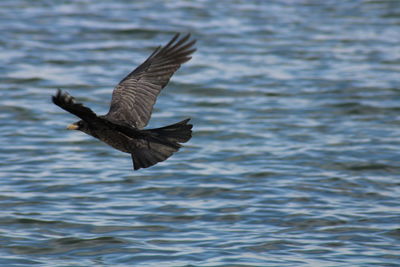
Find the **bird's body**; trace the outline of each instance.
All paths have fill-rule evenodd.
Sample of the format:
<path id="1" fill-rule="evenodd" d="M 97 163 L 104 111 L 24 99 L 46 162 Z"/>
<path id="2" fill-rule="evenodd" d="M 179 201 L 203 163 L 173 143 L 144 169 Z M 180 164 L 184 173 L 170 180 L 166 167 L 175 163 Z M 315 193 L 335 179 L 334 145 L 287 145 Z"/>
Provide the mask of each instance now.
<path id="1" fill-rule="evenodd" d="M 53 103 L 67 111 L 81 118 L 81 120 L 69 126 L 68 129 L 79 130 L 100 140 L 118 150 L 131 154 L 135 170 L 149 167 L 168 158 L 181 147 L 180 143 L 187 142 L 191 137 L 192 124 L 188 124 L 189 119 L 167 126 L 155 129 L 143 130 L 150 118 L 153 106 L 159 93 L 167 84 L 172 75 L 182 64 L 190 59 L 189 55 L 196 51 L 192 47 L 196 41 L 188 41 L 191 35 L 187 35 L 180 39 L 178 33 L 165 47 L 159 47 L 151 54 L 149 58 L 122 80 L 114 89 L 110 109 L 106 115 L 98 116 L 90 109 L 75 101 L 73 97 L 58 90 L 57 94 L 52 97 Z"/>
<path id="2" fill-rule="evenodd" d="M 80 129 L 81 131 L 98 139 L 104 142 L 114 148 L 123 152 L 128 153 L 132 150 L 132 141 L 134 139 L 125 134 L 121 133 L 120 131 L 116 131 L 113 127 L 103 123 L 95 123 L 97 124 L 92 123 L 89 127 Z"/>

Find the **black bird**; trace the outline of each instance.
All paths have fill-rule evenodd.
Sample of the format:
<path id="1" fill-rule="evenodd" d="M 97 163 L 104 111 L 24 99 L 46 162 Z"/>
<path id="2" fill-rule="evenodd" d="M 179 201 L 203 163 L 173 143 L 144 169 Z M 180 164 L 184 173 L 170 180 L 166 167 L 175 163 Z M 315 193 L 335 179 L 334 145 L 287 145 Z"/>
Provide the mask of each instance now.
<path id="1" fill-rule="evenodd" d="M 191 55 L 195 50 L 194 45 L 197 40 L 190 40 L 190 33 L 181 38 L 178 33 L 164 46 L 160 46 L 139 66 L 124 78 L 114 89 L 109 112 L 105 115 L 98 116 L 89 108 L 77 102 L 69 94 L 58 89 L 57 94 L 51 98 L 53 103 L 82 119 L 66 127 L 72 130 L 79 130 L 98 139 L 119 150 L 131 154 L 134 170 L 149 167 L 167 159 L 181 147 L 181 143 L 187 142 L 192 136 L 192 125 L 188 123 L 190 119 L 186 119 L 180 122 L 160 128 L 143 130 L 150 118 L 157 97 L 161 90 L 166 86 L 174 72 L 178 70 L 181 65 L 191 59 Z"/>

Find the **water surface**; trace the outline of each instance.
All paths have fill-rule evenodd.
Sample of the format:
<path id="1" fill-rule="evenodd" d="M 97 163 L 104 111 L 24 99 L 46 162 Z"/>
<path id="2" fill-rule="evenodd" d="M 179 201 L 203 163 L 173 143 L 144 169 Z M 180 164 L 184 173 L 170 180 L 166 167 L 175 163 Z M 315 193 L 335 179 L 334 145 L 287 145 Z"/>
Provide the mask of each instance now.
<path id="1" fill-rule="evenodd" d="M 400 6 L 397 1 L 383 0 L 329 1 L 191 1 L 179 0 L 167 3 L 147 1 L 45 1 L 3 0 L 0 4 L 0 152 L 0 265 L 6 266 L 400 266 L 400 151 Z M 133 172 L 130 157 L 78 132 L 65 131 L 65 126 L 77 119 L 51 103 L 50 96 L 59 88 L 66 90 L 100 114 L 107 113 L 112 89 L 123 77 L 146 58 L 155 47 L 168 41 L 177 32 L 191 32 L 198 41 L 195 56 L 178 71 L 156 103 L 150 127 L 160 127 L 191 116 L 194 126 L 194 137 L 181 151 L 168 160 L 149 169 Z"/>

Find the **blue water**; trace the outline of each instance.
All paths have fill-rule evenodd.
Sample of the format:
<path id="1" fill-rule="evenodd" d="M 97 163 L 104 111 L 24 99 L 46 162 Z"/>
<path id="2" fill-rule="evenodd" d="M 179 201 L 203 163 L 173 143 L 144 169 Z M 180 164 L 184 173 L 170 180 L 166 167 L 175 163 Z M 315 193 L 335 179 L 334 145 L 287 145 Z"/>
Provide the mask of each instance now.
<path id="1" fill-rule="evenodd" d="M 167 2 L 159 1 L 98 0 L 59 1 L 1 0 L 0 6 L 0 266 L 308 266 L 400 266 L 400 2 L 396 0 L 312 1 L 303 0 L 247 1 L 178 0 Z M 50 103 L 50 98 L 58 88 L 65 90 L 100 114 L 107 113 L 113 87 L 129 72 L 146 58 L 157 45 L 166 43 L 176 32 L 190 32 L 198 41 L 195 56 L 177 72 L 158 100 L 149 127 L 158 127 L 191 117 L 194 125 L 194 137 L 181 151 L 168 160 L 149 169 L 133 172 L 129 155 L 119 152 L 84 134 L 65 130 L 66 125 L 78 119 Z"/>

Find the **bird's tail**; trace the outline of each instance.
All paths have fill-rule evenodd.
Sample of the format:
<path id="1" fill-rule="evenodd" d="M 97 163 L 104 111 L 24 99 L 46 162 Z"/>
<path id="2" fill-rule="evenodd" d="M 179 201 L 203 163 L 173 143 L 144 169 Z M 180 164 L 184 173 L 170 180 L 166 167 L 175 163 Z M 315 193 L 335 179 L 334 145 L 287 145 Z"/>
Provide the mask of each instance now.
<path id="1" fill-rule="evenodd" d="M 136 170 L 149 167 L 168 158 L 181 147 L 181 143 L 187 142 L 192 136 L 192 125 L 188 123 L 190 119 L 187 119 L 180 122 L 167 126 L 155 129 L 143 130 L 141 132 L 145 137 L 139 145 L 132 149 L 131 154 L 132 157 L 134 170 Z"/>

